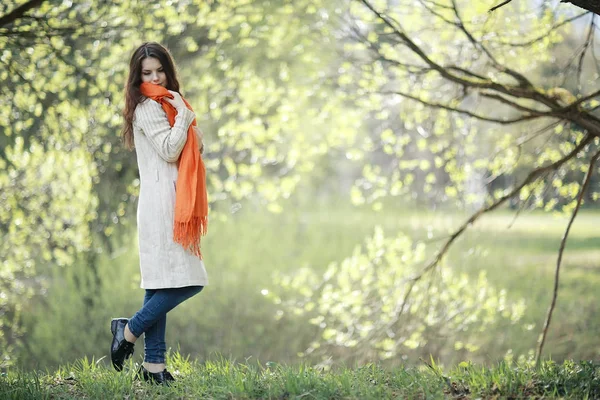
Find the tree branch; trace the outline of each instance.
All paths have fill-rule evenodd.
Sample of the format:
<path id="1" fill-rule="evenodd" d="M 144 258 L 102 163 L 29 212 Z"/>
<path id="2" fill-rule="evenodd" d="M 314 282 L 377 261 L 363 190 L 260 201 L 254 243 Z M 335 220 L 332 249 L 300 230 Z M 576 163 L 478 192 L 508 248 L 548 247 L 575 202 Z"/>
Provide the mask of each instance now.
<path id="1" fill-rule="evenodd" d="M 446 9 L 447 9 L 449 10 L 453 8 L 450 6 L 438 3 L 432 0 L 424 0 L 434 5 L 439 8 Z"/>
<path id="2" fill-rule="evenodd" d="M 354 39 L 363 43 L 372 51 L 376 54 L 378 59 L 382 61 L 398 67 L 404 68 L 405 70 L 415 74 L 422 74 L 432 70 L 429 67 L 422 65 L 409 64 L 401 62 L 397 60 L 388 58 L 382 54 L 380 46 L 375 42 L 369 41 L 367 37 L 363 34 L 357 26 L 351 26 L 350 29 Z M 347 58 L 346 54 L 343 56 Z"/>
<path id="3" fill-rule="evenodd" d="M 537 37 L 528 41 L 524 42 L 509 42 L 505 41 L 489 40 L 491 42 L 502 45 L 514 47 L 524 47 L 529 46 L 547 37 L 550 33 L 559 28 L 584 16 L 585 16 L 591 13 L 587 11 L 579 14 L 573 17 L 567 19 L 555 25 L 554 25 L 545 32 Z"/>
<path id="4" fill-rule="evenodd" d="M 561 0 L 560 3 L 570 3 L 583 9 L 587 10 L 596 14 L 600 14 L 600 3 L 596 0 Z M 488 12 L 492 12 L 504 6 L 513 0 L 506 0 L 498 5 L 491 8 Z"/>
<path id="5" fill-rule="evenodd" d="M 397 313 L 395 320 L 397 320 L 403 313 L 412 291 L 417 282 L 423 278 L 426 274 L 436 268 L 446 254 L 453 243 L 466 229 L 480 218 L 484 214 L 494 210 L 516 195 L 527 185 L 536 181 L 539 177 L 548 172 L 556 170 L 573 158 L 587 145 L 593 140 L 594 136 L 588 134 L 571 152 L 559 160 L 551 164 L 534 169 L 521 183 L 510 192 L 487 206 L 482 207 L 458 228 L 448 239 L 430 263 L 420 272 L 414 277 L 409 279 L 409 286 Z"/>
<path id="6" fill-rule="evenodd" d="M 600 14 L 600 3 L 596 0 L 561 0 L 561 3 L 570 3 L 581 8 L 592 12 L 596 14 Z"/>
<path id="7" fill-rule="evenodd" d="M 572 214 L 562 239 L 558 255 L 556 267 L 552 300 L 547 315 L 537 351 L 536 360 L 537 365 L 539 366 L 543 349 L 547 336 L 548 331 L 551 321 L 557 298 L 561 265 L 564 251 L 570 230 L 582 203 L 585 192 L 589 186 L 595 165 L 600 157 L 600 150 L 591 158 L 588 169 L 579 193 L 576 206 Z"/>
<path id="8" fill-rule="evenodd" d="M 488 12 L 492 12 L 498 9 L 511 2 L 513 0 L 505 0 L 500 4 L 491 8 Z"/>
<path id="9" fill-rule="evenodd" d="M 532 140 L 542 135 L 551 129 L 560 124 L 564 124 L 564 121 L 559 120 L 553 122 L 546 126 L 538 130 L 532 134 L 523 136 L 516 141 L 514 145 L 516 147 L 518 154 L 516 158 L 517 160 L 521 157 L 522 149 L 523 145 Z M 505 173 L 512 171 L 508 166 L 504 171 L 500 171 L 495 174 L 485 178 L 484 183 L 489 186 L 492 183 L 499 177 Z M 495 159 L 500 154 L 505 151 L 507 151 L 510 147 L 498 150 L 490 155 L 489 159 Z M 516 166 L 516 160 L 515 163 Z"/>
<path id="10" fill-rule="evenodd" d="M 583 62 L 588 49 L 593 42 L 593 35 L 595 31 L 595 15 L 592 15 L 590 24 L 588 34 L 584 43 L 582 51 L 579 59 L 577 71 L 577 84 L 578 90 L 581 90 L 581 78 L 583 67 Z"/>
<path id="11" fill-rule="evenodd" d="M 550 96 L 543 91 L 523 84 L 523 82 L 517 86 L 498 83 L 490 80 L 482 81 L 472 78 L 470 79 L 464 76 L 459 76 L 452 73 L 450 68 L 447 68 L 435 62 L 405 33 L 394 20 L 378 11 L 368 0 L 354 0 L 360 2 L 375 14 L 387 27 L 391 28 L 400 41 L 411 50 L 426 64 L 434 71 L 438 72 L 442 77 L 466 88 L 483 89 L 487 89 L 513 97 L 530 99 L 538 102 L 548 107 L 553 111 L 547 112 L 555 117 L 560 118 L 576 123 L 584 129 L 589 131 L 592 135 L 600 137 L 600 119 L 591 114 L 585 110 L 581 110 L 573 107 L 573 105 L 564 107 L 554 98 Z"/>
<path id="12" fill-rule="evenodd" d="M 381 91 L 380 94 L 393 94 L 401 96 L 418 102 L 429 107 L 438 108 L 458 113 L 472 117 L 482 121 L 491 122 L 506 125 L 531 120 L 545 116 L 553 117 L 553 115 L 549 113 L 539 112 L 535 110 L 528 110 L 535 114 L 521 115 L 520 117 L 512 119 L 498 119 L 476 114 L 470 111 L 456 108 L 443 104 L 430 102 L 408 94 L 403 92 L 395 91 Z"/>
<path id="13" fill-rule="evenodd" d="M 465 35 L 475 48 L 478 48 L 485 53 L 492 62 L 494 66 L 498 71 L 503 72 L 511 76 L 519 82 L 520 86 L 527 87 L 533 87 L 530 81 L 522 74 L 498 62 L 491 52 L 484 46 L 482 42 L 475 39 L 470 31 L 469 32 L 461 19 L 456 0 L 452 0 L 452 2 L 454 13 L 458 21 L 456 25 Z"/>
<path id="14" fill-rule="evenodd" d="M 463 33 L 471 44 L 473 48 L 482 52 L 487 56 L 497 70 L 507 74 L 517 80 L 524 87 L 528 86 L 531 87 L 532 85 L 524 76 L 516 71 L 505 66 L 498 62 L 494 56 L 485 46 L 481 41 L 478 41 L 466 27 L 461 17 L 455 0 L 452 0 L 452 7 L 444 7 L 452 10 L 455 17 L 454 21 L 446 18 L 431 7 L 425 4 L 424 0 L 419 0 L 423 7 L 427 9 L 432 14 L 447 23 L 455 27 Z"/>
<path id="15" fill-rule="evenodd" d="M 404 44 L 418 56 L 423 61 L 443 77 L 452 82 L 459 84 L 463 86 L 481 89 L 491 89 L 511 96 L 527 98 L 538 101 L 550 107 L 559 108 L 559 104 L 554 100 L 534 88 L 530 87 L 515 86 L 505 85 L 488 80 L 484 82 L 475 81 L 460 77 L 450 73 L 448 69 L 433 61 L 406 33 L 401 30 L 385 15 L 380 12 L 367 0 L 355 0 L 361 2 L 379 18 L 386 25 L 391 28 Z"/>
<path id="16" fill-rule="evenodd" d="M 489 80 L 485 77 L 481 75 L 460 67 L 453 65 L 450 66 L 447 66 L 448 69 L 455 70 L 459 72 L 461 72 L 472 77 L 479 79 L 483 81 Z"/>
<path id="17" fill-rule="evenodd" d="M 24 14 L 32 9 L 37 8 L 47 0 L 31 0 L 25 3 L 13 10 L 9 13 L 1 17 L 0 18 L 0 27 L 4 27 L 6 25 L 10 24 L 23 16 Z"/>
<path id="18" fill-rule="evenodd" d="M 519 104 L 504 97 L 500 95 L 485 92 L 481 92 L 481 95 L 488 98 L 493 99 L 508 105 L 514 108 L 519 110 L 524 111 L 531 113 L 546 113 L 546 111 L 537 110 L 526 107 Z"/>
<path id="19" fill-rule="evenodd" d="M 565 107 L 566 108 L 573 108 L 584 102 L 600 95 L 600 90 L 598 90 L 594 92 L 581 98 Z"/>

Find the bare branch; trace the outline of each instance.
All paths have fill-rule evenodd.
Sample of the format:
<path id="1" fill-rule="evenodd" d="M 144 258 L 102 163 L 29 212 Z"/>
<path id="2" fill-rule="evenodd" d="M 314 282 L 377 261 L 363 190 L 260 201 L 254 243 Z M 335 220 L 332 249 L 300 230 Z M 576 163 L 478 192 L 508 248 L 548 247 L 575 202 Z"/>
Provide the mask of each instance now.
<path id="1" fill-rule="evenodd" d="M 529 202 L 533 197 L 535 193 L 535 190 L 531 190 L 528 195 L 526 199 L 522 202 L 519 208 L 515 214 L 513 218 L 507 227 L 507 229 L 511 229 L 514 224 L 522 212 L 526 207 Z M 544 180 L 539 180 L 536 184 L 536 188 L 540 186 L 540 184 L 544 184 Z M 546 187 L 544 191 L 548 190 L 549 185 L 546 185 Z"/>
<path id="2" fill-rule="evenodd" d="M 402 92 L 396 91 L 380 91 L 379 94 L 395 94 L 418 102 L 429 107 L 442 109 L 458 113 L 472 117 L 482 121 L 492 122 L 505 125 L 532 120 L 544 116 L 552 116 L 545 113 L 537 112 L 534 110 L 530 110 L 537 113 L 536 114 L 522 115 L 520 117 L 512 119 L 498 119 L 476 114 L 470 111 L 452 107 L 444 104 L 430 102 Z"/>
<path id="3" fill-rule="evenodd" d="M 541 356 L 551 321 L 553 312 L 556 305 L 560 274 L 560 269 L 564 251 L 570 230 L 582 203 L 586 191 L 589 186 L 596 163 L 600 157 L 600 150 L 590 160 L 589 166 L 579 193 L 576 206 L 572 214 L 562 239 L 558 255 L 556 267 L 552 300 L 547 315 L 543 329 L 540 342 L 537 350 L 536 361 L 537 365 L 539 365 L 541 358 Z"/>
<path id="4" fill-rule="evenodd" d="M 424 8 L 426 8 L 429 12 L 442 20 L 447 23 L 451 25 L 455 26 L 458 24 L 454 21 L 452 21 L 448 19 L 433 8 L 427 4 L 426 5 L 425 0 L 418 0 Z M 451 7 L 447 6 L 446 5 L 445 9 L 452 9 Z M 440 7 L 437 4 L 436 7 Z"/>
<path id="5" fill-rule="evenodd" d="M 595 39 L 596 35 L 593 35 L 592 38 L 591 49 L 591 53 L 594 60 L 594 66 L 596 70 L 596 74 L 599 75 L 600 75 L 600 62 L 596 54 L 596 50 L 595 47 L 596 47 L 595 43 Z"/>
<path id="6" fill-rule="evenodd" d="M 573 108 L 584 102 L 600 95 L 600 90 L 598 90 L 590 94 L 579 99 L 573 103 L 570 104 L 566 107 L 564 108 Z"/>
<path id="7" fill-rule="evenodd" d="M 485 47 L 481 41 L 476 40 L 468 30 L 462 21 L 456 2 L 456 0 L 452 0 L 453 7 L 454 13 L 458 21 L 456 25 L 466 36 L 475 48 L 478 48 L 485 53 L 492 62 L 494 66 L 498 71 L 503 72 L 511 76 L 519 82 L 521 86 L 527 87 L 531 87 L 533 86 L 529 80 L 523 75 L 516 71 L 512 69 L 507 67 L 496 60 L 492 53 Z"/>
<path id="8" fill-rule="evenodd" d="M 559 28 L 584 16 L 590 14 L 590 12 L 584 12 L 580 14 L 565 20 L 555 25 L 554 25 L 545 32 L 537 37 L 528 41 L 524 42 L 510 42 L 502 41 L 490 40 L 490 42 L 513 47 L 524 47 L 529 46 L 547 37 L 550 33 Z"/>
<path id="9" fill-rule="evenodd" d="M 587 145 L 593 140 L 594 136 L 588 134 L 571 152 L 559 160 L 551 164 L 537 168 L 531 171 L 525 179 L 509 193 L 498 199 L 491 204 L 483 207 L 475 213 L 456 230 L 449 238 L 441 249 L 437 253 L 433 260 L 420 272 L 415 276 L 409 280 L 409 286 L 397 313 L 396 320 L 402 315 L 412 291 L 417 282 L 423 278 L 426 274 L 436 268 L 444 257 L 453 243 L 463 232 L 483 215 L 494 210 L 519 193 L 525 186 L 534 182 L 548 172 L 556 170 L 573 158 Z"/>
<path id="10" fill-rule="evenodd" d="M 31 0 L 23 4 L 5 15 L 0 17 L 0 27 L 10 24 L 16 20 L 24 16 L 24 14 L 32 9 L 37 8 L 47 0 Z"/>
<path id="11" fill-rule="evenodd" d="M 397 60 L 388 58 L 384 56 L 381 52 L 381 47 L 375 42 L 370 41 L 360 30 L 357 26 L 350 26 L 350 31 L 352 32 L 354 39 L 361 42 L 367 46 L 370 50 L 374 52 L 379 60 L 396 66 L 403 68 L 411 73 L 418 74 L 422 74 L 432 70 L 428 66 L 412 64 L 403 63 Z"/>
<path id="12" fill-rule="evenodd" d="M 491 8 L 488 12 L 492 12 L 504 6 L 512 1 L 513 0 L 505 0 L 500 4 Z"/>
<path id="13" fill-rule="evenodd" d="M 523 145 L 532 140 L 544 134 L 549 130 L 562 123 L 564 126 L 565 122 L 561 120 L 557 120 L 531 134 L 520 137 L 515 143 L 514 146 L 517 148 L 518 154 L 516 158 L 515 166 L 522 153 L 522 149 Z M 495 174 L 491 175 L 484 180 L 485 184 L 488 185 L 494 182 L 498 178 L 505 173 L 510 172 L 511 168 L 509 166 L 504 170 L 500 171 Z M 489 158 L 494 160 L 500 154 L 505 151 L 507 151 L 510 147 L 500 149 L 491 154 Z"/>
<path id="14" fill-rule="evenodd" d="M 479 79 L 469 78 L 462 75 L 453 74 L 452 70 L 441 65 L 432 60 L 400 27 L 397 22 L 380 12 L 371 4 L 369 0 L 354 0 L 359 1 L 375 14 L 387 27 L 391 28 L 401 42 L 412 51 L 426 64 L 434 71 L 440 74 L 442 78 L 467 88 L 482 89 L 487 89 L 514 97 L 534 100 L 550 108 L 554 112 L 549 112 L 553 116 L 574 122 L 595 136 L 600 137 L 600 119 L 586 111 L 576 108 L 572 105 L 564 107 L 554 98 L 550 96 L 542 90 L 532 87 L 521 85 L 517 86 L 498 83 L 491 80 L 481 81 Z"/>
<path id="15" fill-rule="evenodd" d="M 475 81 L 452 74 L 448 69 L 436 63 L 404 32 L 385 15 L 380 12 L 367 0 L 355 0 L 361 2 L 369 9 L 386 25 L 391 28 L 404 44 L 418 56 L 423 61 L 442 76 L 450 81 L 464 86 L 482 89 L 490 89 L 513 96 L 527 98 L 535 100 L 550 107 L 560 108 L 560 106 L 555 100 L 530 87 L 515 86 L 505 85 L 488 80 L 484 82 Z"/>
<path id="16" fill-rule="evenodd" d="M 592 16 L 590 24 L 588 34 L 584 43 L 582 51 L 579 59 L 577 71 L 577 86 L 580 91 L 581 89 L 581 77 L 583 65 L 584 58 L 590 45 L 593 41 L 593 34 L 595 30 L 595 15 Z"/>
<path id="17" fill-rule="evenodd" d="M 481 41 L 477 40 L 465 26 L 461 17 L 455 0 L 452 0 L 452 7 L 449 7 L 453 12 L 456 18 L 454 21 L 448 19 L 426 4 L 423 0 L 418 1 L 432 14 L 449 24 L 457 28 L 463 33 L 474 48 L 484 53 L 489 59 L 497 70 L 511 76 L 519 82 L 523 86 L 532 86 L 528 79 L 518 72 L 507 67 L 498 62 L 492 53 L 485 47 Z"/>
<path id="18" fill-rule="evenodd" d="M 581 74 L 581 70 L 583 66 L 583 61 L 588 49 L 593 42 L 594 38 L 595 25 L 594 20 L 595 16 L 596 15 L 592 14 L 589 31 L 584 42 L 576 48 L 568 60 L 561 69 L 562 71 L 561 75 L 563 76 L 562 85 L 564 85 L 570 75 L 568 72 L 573 69 L 575 74 L 577 78 L 577 86 L 580 91 L 581 89 L 580 78 Z"/>
<path id="19" fill-rule="evenodd" d="M 570 3 L 574 5 L 584 9 L 592 12 L 596 14 L 600 14 L 600 3 L 596 0 L 561 0 L 561 3 Z"/>
<path id="20" fill-rule="evenodd" d="M 524 111 L 531 113 L 546 113 L 546 111 L 543 111 L 529 108 L 521 105 L 504 97 L 500 95 L 485 92 L 481 92 L 481 95 L 488 98 L 493 99 L 508 105 L 514 108 L 519 110 Z"/>
<path id="21" fill-rule="evenodd" d="M 483 81 L 487 81 L 489 80 L 485 77 L 481 75 L 477 74 L 473 72 L 457 66 L 451 65 L 453 66 L 448 66 L 446 67 L 450 70 L 454 70 L 458 71 L 475 78 L 479 79 Z"/>
<path id="22" fill-rule="evenodd" d="M 453 7 L 442 4 L 436 2 L 432 0 L 423 0 L 426 1 L 429 3 L 430 3 L 439 8 L 446 9 L 450 9 Z"/>

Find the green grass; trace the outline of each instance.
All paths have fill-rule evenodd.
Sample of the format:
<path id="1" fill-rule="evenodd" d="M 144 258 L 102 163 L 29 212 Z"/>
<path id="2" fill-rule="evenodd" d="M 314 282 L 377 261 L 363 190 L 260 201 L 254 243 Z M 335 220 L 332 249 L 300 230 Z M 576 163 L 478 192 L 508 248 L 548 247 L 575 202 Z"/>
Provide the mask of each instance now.
<path id="1" fill-rule="evenodd" d="M 548 360 L 539 368 L 502 362 L 488 369 L 465 362 L 447 372 L 435 365 L 423 363 L 420 367 L 399 367 L 387 369 L 372 364 L 353 368 L 339 367 L 326 371 L 304 365 L 288 366 L 268 362 L 264 364 L 257 363 L 241 364 L 223 359 L 201 363 L 184 358 L 175 352 L 167 362 L 177 381 L 172 387 L 156 386 L 136 379 L 136 367 L 130 361 L 123 372 L 118 373 L 108 367 L 102 359 L 98 361 L 83 359 L 50 373 L 11 371 L 0 376 L 0 399 L 109 399 L 114 398 L 137 399 L 166 399 L 170 398 L 187 399 L 207 398 L 214 399 L 372 399 L 395 398 L 426 399 L 529 398 L 591 399 L 600 397 L 600 366 L 587 362 L 576 363 L 568 361 L 560 365 Z"/>
<path id="2" fill-rule="evenodd" d="M 452 251 L 449 260 L 450 266 L 474 275 L 484 269 L 490 282 L 497 287 L 506 288 L 509 298 L 524 298 L 527 307 L 522 321 L 516 326 L 508 327 L 504 333 L 508 335 L 510 343 L 505 344 L 516 353 L 523 353 L 536 345 L 551 299 L 559 246 L 567 224 L 567 216 L 558 217 L 540 212 L 521 215 L 509 229 L 514 214 L 505 210 L 484 218 L 471 229 Z M 560 359 L 597 359 L 600 354 L 600 349 L 597 345 L 597 338 L 600 331 L 600 321 L 597 317 L 599 308 L 595 294 L 600 286 L 600 213 L 596 211 L 586 210 L 581 213 L 573 226 L 567 242 L 562 262 L 558 298 L 544 355 Z"/>

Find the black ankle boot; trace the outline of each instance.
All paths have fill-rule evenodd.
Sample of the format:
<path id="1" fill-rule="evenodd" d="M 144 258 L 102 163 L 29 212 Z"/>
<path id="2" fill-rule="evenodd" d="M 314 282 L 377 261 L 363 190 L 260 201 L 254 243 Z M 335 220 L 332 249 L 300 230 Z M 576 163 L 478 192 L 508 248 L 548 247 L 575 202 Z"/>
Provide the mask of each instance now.
<path id="1" fill-rule="evenodd" d="M 111 324 L 111 331 L 113 335 L 113 338 L 111 346 L 111 359 L 113 366 L 117 371 L 121 371 L 123 369 L 123 365 L 126 359 L 130 357 L 134 352 L 134 344 L 125 340 L 124 333 L 125 327 L 129 320 L 125 318 L 118 318 L 116 319 L 112 319 Z"/>
<path id="2" fill-rule="evenodd" d="M 145 381 L 157 384 L 167 385 L 168 386 L 172 384 L 175 380 L 171 373 L 165 369 L 161 372 L 155 373 L 150 372 L 142 366 L 138 372 L 139 376 Z"/>

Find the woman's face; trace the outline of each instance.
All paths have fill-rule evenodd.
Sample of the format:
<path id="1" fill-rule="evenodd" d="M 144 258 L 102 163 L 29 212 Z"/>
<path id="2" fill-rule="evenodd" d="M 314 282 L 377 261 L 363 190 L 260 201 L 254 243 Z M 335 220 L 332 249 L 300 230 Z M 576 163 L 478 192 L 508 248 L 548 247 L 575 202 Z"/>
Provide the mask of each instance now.
<path id="1" fill-rule="evenodd" d="M 147 82 L 159 85 L 165 87 L 167 86 L 167 80 L 166 75 L 160 62 L 157 58 L 152 57 L 148 57 L 142 60 L 142 82 Z"/>

